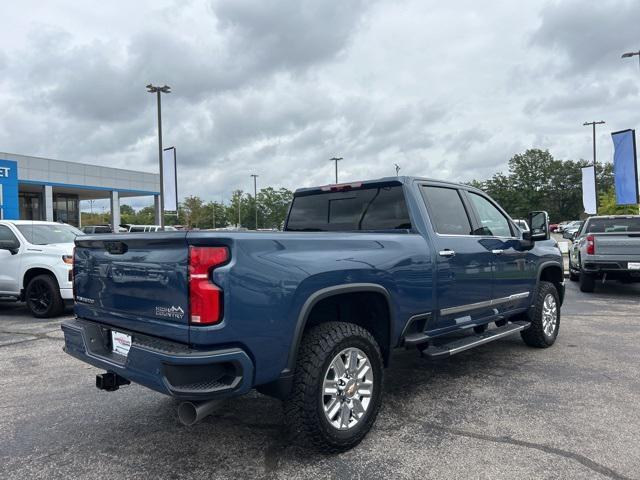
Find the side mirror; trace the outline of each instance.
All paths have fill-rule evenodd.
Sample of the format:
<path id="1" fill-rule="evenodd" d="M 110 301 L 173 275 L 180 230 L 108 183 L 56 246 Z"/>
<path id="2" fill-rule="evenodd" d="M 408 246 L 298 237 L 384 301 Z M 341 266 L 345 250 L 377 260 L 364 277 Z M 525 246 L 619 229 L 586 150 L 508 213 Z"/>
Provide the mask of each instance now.
<path id="1" fill-rule="evenodd" d="M 530 231 L 523 234 L 524 239 L 532 241 L 538 241 L 547 240 L 550 238 L 548 214 L 544 211 L 535 211 L 528 214 L 528 222 L 530 226 Z"/>
<path id="2" fill-rule="evenodd" d="M 13 255 L 17 254 L 20 246 L 18 242 L 14 240 L 0 240 L 0 250 L 4 250 L 9 252 Z"/>

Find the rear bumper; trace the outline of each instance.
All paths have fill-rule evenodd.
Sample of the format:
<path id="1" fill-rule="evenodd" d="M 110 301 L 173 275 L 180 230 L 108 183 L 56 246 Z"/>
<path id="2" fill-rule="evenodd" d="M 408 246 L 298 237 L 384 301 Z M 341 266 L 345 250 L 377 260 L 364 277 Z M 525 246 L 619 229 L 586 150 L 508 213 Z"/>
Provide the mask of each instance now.
<path id="1" fill-rule="evenodd" d="M 584 259 L 582 267 L 583 271 L 593 274 L 602 274 L 607 273 L 607 275 L 634 278 L 638 278 L 640 281 L 640 270 L 636 269 L 628 269 L 628 260 L 598 260 Z"/>
<path id="2" fill-rule="evenodd" d="M 253 363 L 247 354 L 241 348 L 227 348 L 209 351 L 193 350 L 184 345 L 145 335 L 117 330 L 132 335 L 132 344 L 127 357 L 112 352 L 110 327 L 81 319 L 75 319 L 62 324 L 65 340 L 64 352 L 96 367 L 115 373 L 131 381 L 182 400 L 203 400 L 247 393 L 252 387 L 254 371 Z"/>

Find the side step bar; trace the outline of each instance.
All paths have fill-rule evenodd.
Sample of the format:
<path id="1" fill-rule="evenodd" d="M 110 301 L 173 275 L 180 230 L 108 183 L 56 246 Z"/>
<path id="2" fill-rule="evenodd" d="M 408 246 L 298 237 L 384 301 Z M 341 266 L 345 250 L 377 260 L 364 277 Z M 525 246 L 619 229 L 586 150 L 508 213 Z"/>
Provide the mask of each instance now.
<path id="1" fill-rule="evenodd" d="M 420 351 L 423 355 L 433 359 L 442 359 L 461 352 L 505 337 L 524 330 L 530 326 L 530 322 L 522 321 L 516 321 L 507 325 L 486 331 L 480 334 L 452 339 L 442 339 L 442 341 L 431 345 Z"/>

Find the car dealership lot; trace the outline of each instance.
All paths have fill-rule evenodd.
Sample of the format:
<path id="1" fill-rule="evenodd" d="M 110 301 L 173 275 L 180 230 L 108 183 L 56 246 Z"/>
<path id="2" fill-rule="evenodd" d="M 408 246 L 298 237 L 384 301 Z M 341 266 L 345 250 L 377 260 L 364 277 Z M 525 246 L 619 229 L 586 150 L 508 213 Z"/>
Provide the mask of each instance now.
<path id="1" fill-rule="evenodd" d="M 385 378 L 385 399 L 378 421 L 361 445 L 341 455 L 322 455 L 290 446 L 284 440 L 280 402 L 255 393 L 225 402 L 217 413 L 191 428 L 178 424 L 174 400 L 133 384 L 113 393 L 100 392 L 93 386 L 97 370 L 62 353 L 61 320 L 34 320 L 20 304 L 0 303 L 0 478 L 150 478 L 341 478 L 421 477 L 444 478 L 468 477 L 489 478 L 640 478 L 640 411 L 635 407 L 640 393 L 640 285 L 609 284 L 598 288 L 595 294 L 583 294 L 569 281 L 558 342 L 549 350 L 528 349 L 517 335 L 435 363 L 420 358 L 415 351 L 397 351 Z"/>

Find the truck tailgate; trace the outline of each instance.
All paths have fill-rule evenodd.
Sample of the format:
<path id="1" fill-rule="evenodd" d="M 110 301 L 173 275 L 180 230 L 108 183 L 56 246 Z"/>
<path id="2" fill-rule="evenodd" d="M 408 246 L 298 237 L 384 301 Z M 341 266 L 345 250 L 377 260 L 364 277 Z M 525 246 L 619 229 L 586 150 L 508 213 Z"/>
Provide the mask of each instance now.
<path id="1" fill-rule="evenodd" d="M 640 258 L 640 233 L 602 233 L 598 234 L 595 234 L 596 250 L 597 255 L 623 255 L 636 258 Z"/>
<path id="2" fill-rule="evenodd" d="M 188 303 L 188 249 L 185 232 L 164 232 L 148 234 L 105 235 L 77 238 L 74 259 L 74 283 L 76 304 L 75 311 L 79 317 L 100 322 L 123 330 L 143 333 L 185 343 L 189 342 Z"/>

